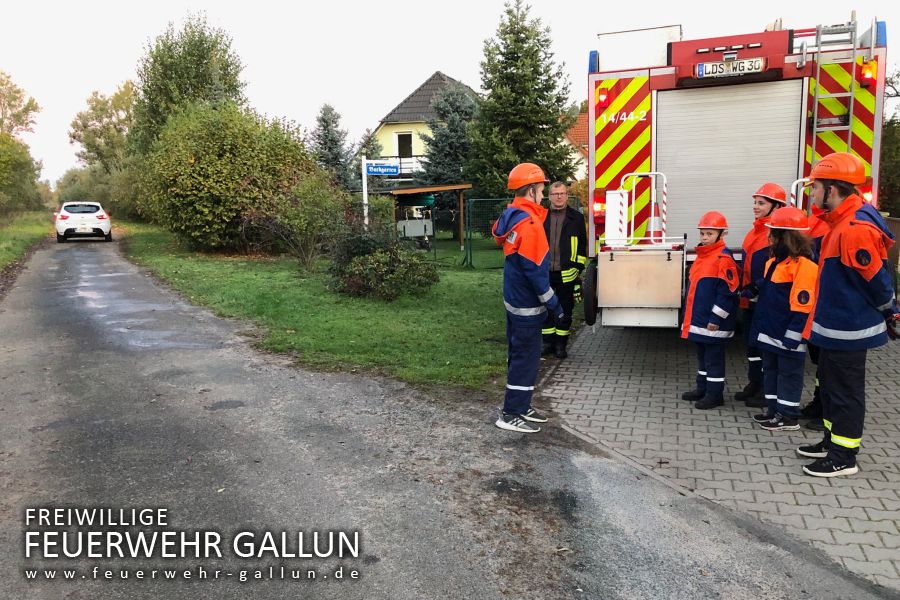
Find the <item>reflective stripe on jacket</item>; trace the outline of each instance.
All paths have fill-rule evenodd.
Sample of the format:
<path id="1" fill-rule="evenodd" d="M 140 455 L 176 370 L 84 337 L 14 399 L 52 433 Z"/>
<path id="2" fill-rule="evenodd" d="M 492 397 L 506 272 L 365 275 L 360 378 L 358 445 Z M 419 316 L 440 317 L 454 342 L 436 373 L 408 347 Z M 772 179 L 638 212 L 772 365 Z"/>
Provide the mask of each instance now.
<path id="1" fill-rule="evenodd" d="M 734 335 L 738 294 L 740 283 L 739 271 L 730 251 L 726 248 L 724 240 L 719 240 L 714 245 L 696 247 L 697 257 L 690 269 L 690 285 L 686 302 L 685 313 L 681 337 L 694 341 L 709 343 L 725 343 Z M 714 331 L 707 329 L 708 324 L 718 325 L 718 329 Z"/>
<path id="2" fill-rule="evenodd" d="M 563 283 L 569 283 L 575 281 L 584 269 L 587 262 L 587 237 L 583 215 L 575 209 L 566 205 L 565 209 L 565 218 L 560 232 L 559 241 L 560 270 Z M 544 220 L 544 227 L 548 240 L 550 239 L 550 218 Z"/>
<path id="3" fill-rule="evenodd" d="M 878 211 L 855 194 L 845 199 L 838 208 L 821 216 L 832 227 L 822 241 L 816 294 L 817 298 L 815 309 L 806 323 L 804 338 L 821 347 L 834 350 L 859 350 L 879 347 L 887 342 L 885 317 L 896 310 L 896 302 L 886 250 L 894 244 L 894 238 Z"/>
<path id="4" fill-rule="evenodd" d="M 777 262 L 770 258 L 765 267 L 765 277 L 760 288 L 759 299 L 754 313 L 750 336 L 751 344 L 771 352 L 789 355 L 806 352 L 807 346 L 802 341 L 802 332 L 809 314 L 815 306 L 815 288 L 818 271 L 817 265 L 805 257 L 788 258 Z"/>
<path id="5" fill-rule="evenodd" d="M 493 233 L 496 243 L 502 246 L 505 255 L 503 285 L 504 303 L 507 311 L 513 319 L 524 322 L 541 323 L 545 320 L 547 310 L 556 311 L 559 301 L 549 284 L 549 249 L 543 225 L 548 210 L 525 198 L 517 197 L 507 207 L 493 227 Z"/>

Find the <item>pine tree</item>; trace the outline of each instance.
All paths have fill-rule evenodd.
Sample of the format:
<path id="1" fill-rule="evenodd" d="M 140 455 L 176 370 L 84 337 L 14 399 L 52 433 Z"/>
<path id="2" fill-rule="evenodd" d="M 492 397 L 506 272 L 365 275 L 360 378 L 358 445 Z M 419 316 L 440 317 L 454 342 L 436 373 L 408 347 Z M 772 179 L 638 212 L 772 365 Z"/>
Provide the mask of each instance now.
<path id="1" fill-rule="evenodd" d="M 362 183 L 361 164 L 362 156 L 365 155 L 368 160 L 380 158 L 383 152 L 383 148 L 371 129 L 366 129 L 357 146 L 351 166 L 352 184 L 353 189 L 361 189 Z M 380 185 L 380 176 L 370 176 L 366 179 L 369 190 L 376 190 Z"/>
<path id="2" fill-rule="evenodd" d="M 569 84 L 562 65 L 556 65 L 551 49 L 552 40 L 549 28 L 543 26 L 540 20 L 529 18 L 529 7 L 519 0 L 507 3 L 495 38 L 484 42 L 484 59 L 481 63 L 482 87 L 487 95 L 479 104 L 479 111 L 469 128 L 471 152 L 464 171 L 480 197 L 507 197 L 506 182 L 508 172 L 519 162 L 533 162 L 542 167 L 550 180 L 573 178 L 575 167 L 563 135 L 573 122 L 568 106 Z"/>
<path id="3" fill-rule="evenodd" d="M 321 109 L 316 119 L 316 126 L 310 136 L 310 146 L 316 161 L 321 167 L 332 174 L 336 183 L 345 189 L 350 189 L 352 179 L 350 171 L 351 152 L 347 145 L 347 131 L 340 128 L 341 115 L 329 104 L 324 104 Z"/>
<path id="4" fill-rule="evenodd" d="M 448 87 L 432 101 L 432 108 L 437 116 L 427 121 L 432 134 L 421 135 L 426 145 L 426 161 L 422 172 L 418 178 L 422 184 L 454 184 L 462 181 L 464 164 L 468 157 L 470 148 L 467 132 L 468 125 L 474 117 L 477 109 L 476 100 L 468 89 L 460 85 Z"/>

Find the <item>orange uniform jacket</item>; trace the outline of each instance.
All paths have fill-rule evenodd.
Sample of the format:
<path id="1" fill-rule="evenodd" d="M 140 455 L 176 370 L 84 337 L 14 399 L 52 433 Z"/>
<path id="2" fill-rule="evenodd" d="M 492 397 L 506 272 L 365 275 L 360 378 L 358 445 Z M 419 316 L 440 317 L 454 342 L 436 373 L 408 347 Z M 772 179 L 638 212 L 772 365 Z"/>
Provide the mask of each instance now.
<path id="1" fill-rule="evenodd" d="M 814 308 L 816 299 L 815 290 L 818 268 L 815 263 L 804 257 L 788 258 L 778 261 L 771 257 L 765 265 L 765 277 L 762 283 L 750 333 L 750 342 L 759 348 L 771 352 L 791 355 L 806 352 L 806 345 L 802 343 L 802 332 L 809 314 Z"/>
<path id="2" fill-rule="evenodd" d="M 690 269 L 690 286 L 687 298 L 681 337 L 703 343 L 725 343 L 734 335 L 737 303 L 737 292 L 740 282 L 737 266 L 724 242 L 721 240 L 709 246 L 700 246 L 696 247 L 697 257 Z M 714 331 L 707 328 L 708 323 L 715 325 L 719 328 Z"/>

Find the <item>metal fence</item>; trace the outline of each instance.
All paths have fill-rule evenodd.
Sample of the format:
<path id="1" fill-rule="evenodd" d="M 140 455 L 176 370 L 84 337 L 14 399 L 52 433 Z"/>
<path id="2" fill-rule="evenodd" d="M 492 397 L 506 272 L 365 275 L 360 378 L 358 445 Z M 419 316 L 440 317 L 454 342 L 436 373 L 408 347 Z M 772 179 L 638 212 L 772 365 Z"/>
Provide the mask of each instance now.
<path id="1" fill-rule="evenodd" d="M 510 201 L 509 198 L 493 199 L 467 199 L 465 203 L 464 218 L 464 255 L 463 265 L 471 268 L 484 269 L 493 269 L 502 268 L 504 263 L 504 255 L 501 248 L 494 242 L 492 235 L 492 227 Z"/>
<path id="2" fill-rule="evenodd" d="M 512 199 L 506 198 L 493 199 L 467 199 L 465 203 L 464 218 L 464 254 L 463 265 L 471 268 L 482 269 L 498 269 L 503 267 L 504 261 L 504 255 L 501 248 L 494 242 L 492 235 L 492 226 Z M 582 205 L 576 196 L 569 196 L 569 205 L 583 213 Z M 548 206 L 546 199 L 542 205 Z"/>

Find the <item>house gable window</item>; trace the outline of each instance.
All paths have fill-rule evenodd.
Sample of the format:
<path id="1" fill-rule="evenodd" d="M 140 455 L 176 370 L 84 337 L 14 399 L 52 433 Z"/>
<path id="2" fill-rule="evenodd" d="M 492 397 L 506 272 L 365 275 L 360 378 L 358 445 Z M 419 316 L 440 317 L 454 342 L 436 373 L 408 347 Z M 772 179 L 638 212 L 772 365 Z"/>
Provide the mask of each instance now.
<path id="1" fill-rule="evenodd" d="M 403 133 L 397 133 L 397 140 L 398 156 L 401 158 L 410 158 L 413 156 L 412 149 L 412 132 L 405 132 Z"/>

